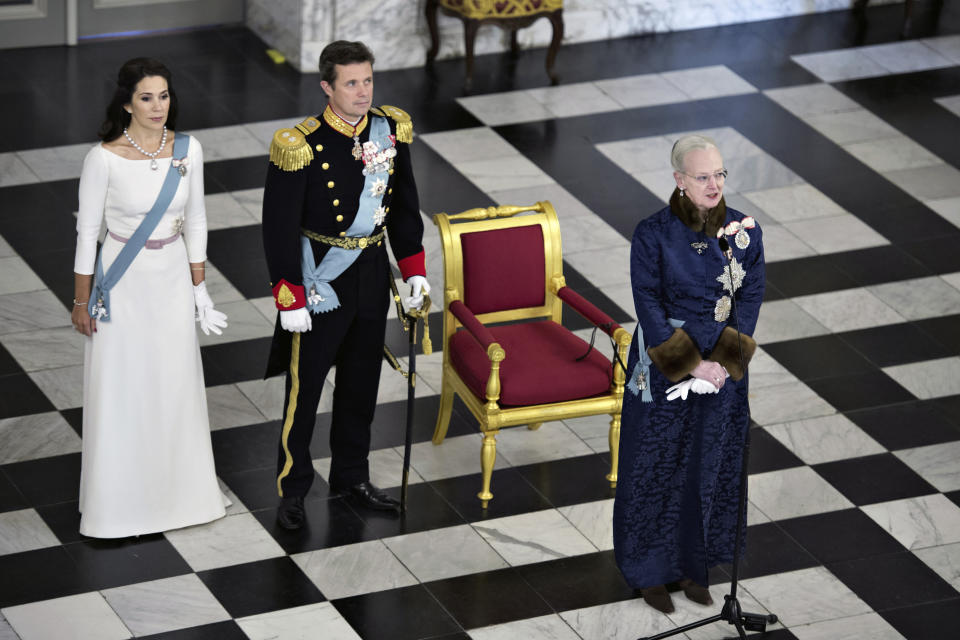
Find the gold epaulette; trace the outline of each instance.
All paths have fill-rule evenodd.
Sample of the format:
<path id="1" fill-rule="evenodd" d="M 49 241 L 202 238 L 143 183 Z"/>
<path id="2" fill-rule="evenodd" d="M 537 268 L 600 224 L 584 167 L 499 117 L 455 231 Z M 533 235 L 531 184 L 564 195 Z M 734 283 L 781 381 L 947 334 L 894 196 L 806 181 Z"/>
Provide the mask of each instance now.
<path id="1" fill-rule="evenodd" d="M 398 107 L 387 105 L 383 105 L 380 109 L 374 110 L 380 112 L 379 116 L 381 114 L 391 117 L 396 123 L 396 137 L 399 142 L 407 143 L 411 143 L 413 138 L 413 128 L 412 121 L 408 113 Z"/>
<path id="2" fill-rule="evenodd" d="M 314 156 L 311 148 L 304 137 L 316 130 L 320 125 L 319 119 L 310 117 L 291 128 L 282 128 L 276 131 L 273 137 L 270 148 L 270 161 L 284 171 L 297 171 L 310 164 Z"/>

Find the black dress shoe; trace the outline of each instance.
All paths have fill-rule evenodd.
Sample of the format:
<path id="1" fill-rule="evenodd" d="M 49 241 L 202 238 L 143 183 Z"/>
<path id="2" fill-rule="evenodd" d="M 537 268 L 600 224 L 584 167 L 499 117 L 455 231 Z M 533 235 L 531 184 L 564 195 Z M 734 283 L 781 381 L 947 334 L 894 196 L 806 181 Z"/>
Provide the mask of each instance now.
<path id="1" fill-rule="evenodd" d="M 389 495 L 368 481 L 366 481 L 358 484 L 346 487 L 332 486 L 331 488 L 334 492 L 352 496 L 364 506 L 371 509 L 389 511 L 394 511 L 398 510 L 400 505 L 399 501 Z"/>
<path id="2" fill-rule="evenodd" d="M 665 586 L 666 585 L 655 585 L 657 586 L 643 588 L 639 590 L 641 595 L 648 605 L 661 612 L 666 614 L 673 613 L 675 609 L 670 595 Z"/>
<path id="3" fill-rule="evenodd" d="M 702 605 L 713 605 L 713 600 L 707 588 L 694 582 L 694 581 L 684 578 L 678 584 L 683 590 L 686 596 L 691 600 Z"/>
<path id="4" fill-rule="evenodd" d="M 298 497 L 282 497 L 279 506 L 277 516 L 277 521 L 280 526 L 289 530 L 296 530 L 301 528 L 305 522 L 304 497 L 296 496 Z"/>

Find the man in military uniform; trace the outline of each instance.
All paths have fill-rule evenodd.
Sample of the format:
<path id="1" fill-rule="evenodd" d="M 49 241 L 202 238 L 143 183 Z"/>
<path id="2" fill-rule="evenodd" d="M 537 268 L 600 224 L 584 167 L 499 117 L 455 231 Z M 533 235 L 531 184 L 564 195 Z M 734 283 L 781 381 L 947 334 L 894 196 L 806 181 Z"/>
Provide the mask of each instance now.
<path id="1" fill-rule="evenodd" d="M 399 506 L 396 500 L 370 483 L 367 459 L 382 360 L 391 275 L 384 240 L 385 230 L 404 280 L 412 286 L 408 306 L 419 307 L 428 292 L 422 243 L 423 228 L 409 150 L 413 130 L 408 114 L 394 107 L 373 108 L 372 52 L 361 42 L 333 41 L 320 55 L 321 85 L 329 100 L 322 114 L 274 133 L 263 203 L 263 238 L 273 294 L 279 314 L 267 376 L 286 371 L 285 405 L 279 446 L 277 488 L 281 499 L 277 522 L 288 530 L 301 527 L 305 519 L 303 499 L 313 482 L 314 470 L 309 449 L 322 387 L 331 366 L 336 365 L 331 434 L 332 463 L 329 478 L 331 492 L 346 494 L 367 508 L 391 510 Z"/>

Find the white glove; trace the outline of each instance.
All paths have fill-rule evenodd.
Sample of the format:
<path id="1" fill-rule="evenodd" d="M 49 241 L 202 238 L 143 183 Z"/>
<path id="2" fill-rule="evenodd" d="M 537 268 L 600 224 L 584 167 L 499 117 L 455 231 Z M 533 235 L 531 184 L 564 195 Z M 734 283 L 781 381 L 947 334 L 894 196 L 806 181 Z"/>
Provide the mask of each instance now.
<path id="1" fill-rule="evenodd" d="M 411 308 L 420 309 L 424 303 L 423 294 L 430 294 L 431 288 L 424 276 L 415 275 L 408 278 L 407 282 L 411 287 L 411 296 L 404 299 L 407 307 Z"/>
<path id="2" fill-rule="evenodd" d="M 227 327 L 227 316 L 222 312 L 215 309 L 214 304 L 207 291 L 205 281 L 194 286 L 194 293 L 196 309 L 196 319 L 199 321 L 201 330 L 208 336 L 212 330 L 216 335 L 222 335 L 222 329 Z"/>
<path id="3" fill-rule="evenodd" d="M 719 392 L 718 388 L 708 381 L 697 378 L 688 378 L 675 385 L 671 386 L 666 391 L 666 395 L 669 402 L 679 398 L 686 400 L 690 392 L 698 394 L 715 394 Z"/>
<path id="4" fill-rule="evenodd" d="M 312 330 L 312 320 L 306 306 L 295 310 L 280 311 L 280 317 L 281 327 L 285 330 L 292 332 L 301 333 Z"/>

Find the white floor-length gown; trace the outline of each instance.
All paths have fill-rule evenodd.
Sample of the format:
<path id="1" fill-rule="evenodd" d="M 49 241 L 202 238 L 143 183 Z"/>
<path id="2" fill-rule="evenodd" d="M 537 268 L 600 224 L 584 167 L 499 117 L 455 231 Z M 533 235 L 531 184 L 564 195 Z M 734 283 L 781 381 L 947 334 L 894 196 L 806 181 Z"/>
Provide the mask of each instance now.
<path id="1" fill-rule="evenodd" d="M 115 538 L 158 532 L 211 521 L 225 515 L 224 501 L 215 472 L 189 262 L 205 261 L 207 232 L 203 194 L 202 148 L 191 136 L 185 177 L 150 239 L 171 238 L 181 227 L 183 236 L 159 249 L 142 249 L 110 293 L 109 322 L 97 321 L 96 333 L 85 339 L 83 402 L 82 462 L 79 502 L 81 534 L 99 538 Z M 128 239 L 152 207 L 172 159 L 158 159 L 159 168 L 151 171 L 149 159 L 128 160 L 97 144 L 85 157 L 79 192 L 78 237 L 75 272 L 93 274 L 97 239 L 103 218 L 109 231 Z M 106 271 L 124 245 L 107 234 L 102 249 L 103 267 Z"/>

